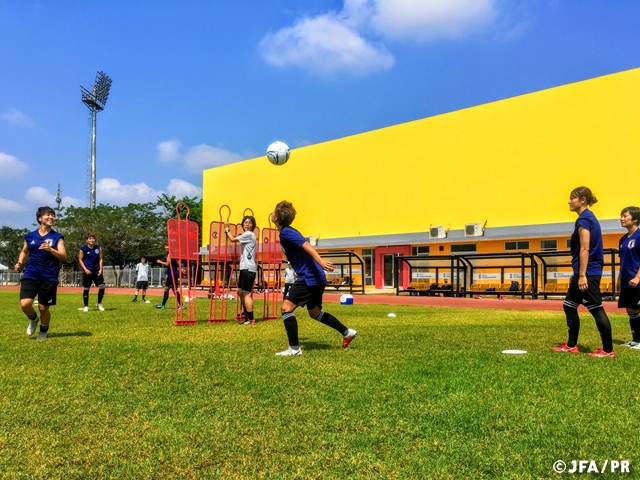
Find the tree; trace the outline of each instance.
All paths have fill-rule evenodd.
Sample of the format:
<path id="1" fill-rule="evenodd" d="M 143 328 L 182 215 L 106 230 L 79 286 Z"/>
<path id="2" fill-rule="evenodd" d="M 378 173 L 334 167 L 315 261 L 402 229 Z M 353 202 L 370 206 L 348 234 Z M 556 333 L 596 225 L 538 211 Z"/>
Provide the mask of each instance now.
<path id="1" fill-rule="evenodd" d="M 113 265 L 121 269 L 127 264 L 142 256 L 161 254 L 163 250 L 163 243 L 166 236 L 166 222 L 158 211 L 155 203 L 136 204 L 131 203 L 123 207 L 106 204 L 99 204 L 94 209 L 83 207 L 70 207 L 66 209 L 63 217 L 57 221 L 57 229 L 65 235 L 65 245 L 69 254 L 68 261 L 78 267 L 77 254 L 80 248 L 85 242 L 86 233 L 91 232 L 96 235 L 97 242 L 103 249 L 103 256 L 105 265 Z M 120 276 L 116 269 L 116 285 L 120 283 Z"/>
<path id="2" fill-rule="evenodd" d="M 10 268 L 13 268 L 18 260 L 18 255 L 24 244 L 24 236 L 30 231 L 27 229 L 16 229 L 5 226 L 0 228 L 0 263 Z"/>
<path id="3" fill-rule="evenodd" d="M 163 194 L 158 197 L 156 204 L 163 210 L 165 221 L 171 218 L 177 218 L 176 207 L 181 201 L 189 207 L 189 220 L 198 223 L 200 233 L 202 230 L 202 199 L 198 199 L 198 197 L 193 197 L 191 198 L 186 196 L 181 199 L 178 199 L 174 196 L 170 196 L 166 194 Z M 186 214 L 186 209 L 182 208 L 181 211 L 181 218 L 185 220 Z"/>

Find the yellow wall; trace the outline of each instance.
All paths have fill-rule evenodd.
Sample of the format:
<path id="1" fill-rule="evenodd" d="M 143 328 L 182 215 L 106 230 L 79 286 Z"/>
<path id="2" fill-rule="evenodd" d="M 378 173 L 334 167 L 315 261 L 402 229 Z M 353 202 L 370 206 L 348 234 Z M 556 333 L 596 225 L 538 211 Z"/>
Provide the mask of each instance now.
<path id="1" fill-rule="evenodd" d="M 291 200 L 299 213 L 294 225 L 304 234 L 318 236 L 325 239 L 428 231 L 429 225 L 442 225 L 461 230 L 466 223 L 487 223 L 487 228 L 509 226 L 570 222 L 576 220 L 566 204 L 570 190 L 581 185 L 589 186 L 600 200 L 592 209 L 600 220 L 618 218 L 621 207 L 640 203 L 636 181 L 640 174 L 640 68 L 610 75 L 293 150 L 289 162 L 283 166 L 273 166 L 263 157 L 204 171 L 204 207 L 203 244 L 207 243 L 209 221 L 218 219 L 219 205 L 228 204 L 232 210 L 232 221 L 239 222 L 244 209 L 251 206 L 261 228 L 277 202 L 283 199 Z"/>

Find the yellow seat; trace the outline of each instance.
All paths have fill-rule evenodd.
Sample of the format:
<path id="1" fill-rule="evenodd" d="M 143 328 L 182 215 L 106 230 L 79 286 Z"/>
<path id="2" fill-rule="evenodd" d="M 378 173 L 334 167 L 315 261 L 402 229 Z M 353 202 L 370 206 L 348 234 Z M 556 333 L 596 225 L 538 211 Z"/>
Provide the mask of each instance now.
<path id="1" fill-rule="evenodd" d="M 559 293 L 567 293 L 569 288 L 569 284 L 568 283 L 564 283 L 562 284 L 557 284 L 556 287 L 556 292 Z"/>
<path id="2" fill-rule="evenodd" d="M 553 283 L 546 283 L 544 287 L 544 292 L 556 292 L 557 286 L 557 284 Z"/>

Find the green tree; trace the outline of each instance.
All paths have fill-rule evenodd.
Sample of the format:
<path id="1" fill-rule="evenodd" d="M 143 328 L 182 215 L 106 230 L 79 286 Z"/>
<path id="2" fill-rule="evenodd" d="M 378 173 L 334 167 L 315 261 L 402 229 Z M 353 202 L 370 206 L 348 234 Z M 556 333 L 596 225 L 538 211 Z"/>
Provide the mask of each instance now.
<path id="1" fill-rule="evenodd" d="M 165 221 L 171 218 L 177 218 L 176 206 L 181 202 L 186 204 L 189 208 L 189 215 L 188 219 L 197 223 L 201 233 L 202 229 L 202 200 L 197 197 L 188 197 L 186 196 L 181 199 L 178 199 L 174 196 L 170 196 L 167 194 L 163 194 L 158 197 L 156 204 L 162 209 Z M 187 212 L 185 208 L 181 208 L 180 214 L 182 219 L 185 219 Z"/>
<path id="2" fill-rule="evenodd" d="M 24 236 L 30 231 L 27 229 L 15 229 L 7 226 L 0 227 L 0 263 L 10 268 L 13 268 L 18 260 L 18 255 L 24 244 Z"/>
<path id="3" fill-rule="evenodd" d="M 133 261 L 143 255 L 161 254 L 163 250 L 163 242 L 166 236 L 166 224 L 155 203 L 136 204 L 131 203 L 124 207 L 105 204 L 99 204 L 93 209 L 85 207 L 71 207 L 67 208 L 62 218 L 57 221 L 56 228 L 65 235 L 65 243 L 68 254 L 68 262 L 74 264 L 78 268 L 77 254 L 80 248 L 85 242 L 86 232 L 93 232 L 96 236 L 97 242 L 103 249 L 104 264 L 119 267 L 120 273 L 116 268 L 116 285 L 120 284 L 121 269 L 128 263 Z"/>

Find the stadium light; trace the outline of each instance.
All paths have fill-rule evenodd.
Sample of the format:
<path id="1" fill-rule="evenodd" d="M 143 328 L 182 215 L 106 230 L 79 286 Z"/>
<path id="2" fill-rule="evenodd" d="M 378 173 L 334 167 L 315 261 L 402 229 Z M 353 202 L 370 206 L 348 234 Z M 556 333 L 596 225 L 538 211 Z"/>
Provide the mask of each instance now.
<path id="1" fill-rule="evenodd" d="M 92 134 L 91 147 L 90 176 L 89 199 L 89 208 L 95 208 L 96 200 L 96 122 L 97 112 L 104 110 L 109 95 L 112 79 L 102 71 L 97 72 L 95 82 L 90 91 L 81 86 L 81 91 L 82 101 L 91 111 Z"/>

